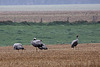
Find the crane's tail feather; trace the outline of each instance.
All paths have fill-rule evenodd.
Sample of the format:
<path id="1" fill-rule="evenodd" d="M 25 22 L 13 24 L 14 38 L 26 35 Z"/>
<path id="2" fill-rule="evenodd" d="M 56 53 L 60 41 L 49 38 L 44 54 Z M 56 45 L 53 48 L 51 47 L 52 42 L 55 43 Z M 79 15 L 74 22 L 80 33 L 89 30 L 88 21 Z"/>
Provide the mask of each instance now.
<path id="1" fill-rule="evenodd" d="M 71 48 L 74 48 L 74 45 L 72 45 Z"/>

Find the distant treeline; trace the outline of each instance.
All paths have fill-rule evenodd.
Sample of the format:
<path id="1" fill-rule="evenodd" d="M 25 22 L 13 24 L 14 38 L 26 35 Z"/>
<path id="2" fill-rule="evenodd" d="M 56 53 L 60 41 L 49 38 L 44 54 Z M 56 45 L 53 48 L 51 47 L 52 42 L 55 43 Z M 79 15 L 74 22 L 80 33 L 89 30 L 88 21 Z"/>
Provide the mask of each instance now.
<path id="1" fill-rule="evenodd" d="M 0 25 L 30 25 L 28 26 L 33 25 L 63 25 L 68 24 L 72 25 L 76 24 L 74 25 L 79 24 L 95 24 L 100 23 L 100 21 L 94 22 L 82 21 L 68 22 L 70 21 L 55 21 L 46 23 L 40 22 L 39 23 L 33 22 L 26 22 L 28 21 L 19 22 L 7 21 L 0 21 Z"/>

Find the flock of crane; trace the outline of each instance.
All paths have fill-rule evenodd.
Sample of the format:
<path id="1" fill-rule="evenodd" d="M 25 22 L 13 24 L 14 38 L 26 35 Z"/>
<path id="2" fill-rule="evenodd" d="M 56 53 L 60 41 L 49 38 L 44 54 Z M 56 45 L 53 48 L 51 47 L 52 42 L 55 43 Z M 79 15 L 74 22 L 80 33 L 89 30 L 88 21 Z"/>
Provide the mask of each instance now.
<path id="1" fill-rule="evenodd" d="M 32 38 L 34 39 L 31 41 L 31 43 L 35 48 L 36 46 L 36 50 L 37 52 L 37 48 L 38 48 L 42 50 L 47 50 L 48 49 L 44 43 L 42 43 L 42 40 L 37 40 L 36 38 Z M 23 47 L 21 43 L 15 43 L 13 46 L 14 49 L 17 50 L 21 50 L 19 49 L 24 50 L 26 49 Z M 76 37 L 76 40 L 73 40 L 71 44 L 71 48 L 73 48 L 77 46 L 78 44 L 78 34 Z"/>

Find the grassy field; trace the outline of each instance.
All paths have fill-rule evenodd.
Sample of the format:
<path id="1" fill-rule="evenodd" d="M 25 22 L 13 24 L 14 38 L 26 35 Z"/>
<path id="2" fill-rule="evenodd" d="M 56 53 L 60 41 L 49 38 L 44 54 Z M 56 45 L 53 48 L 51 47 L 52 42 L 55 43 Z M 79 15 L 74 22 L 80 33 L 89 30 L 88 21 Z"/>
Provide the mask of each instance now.
<path id="1" fill-rule="evenodd" d="M 30 25 L 32 26 L 26 25 L 15 25 L 17 26 L 11 25 L 0 25 L 0 46 L 7 46 L 12 45 L 17 42 L 19 42 L 25 45 L 28 45 L 26 44 L 30 45 L 30 41 L 35 37 L 38 39 L 42 39 L 45 44 L 69 44 L 73 41 L 72 40 L 76 39 L 76 35 L 79 35 L 79 43 L 100 43 L 100 26 L 99 28 L 100 24 L 98 23 L 96 24 L 67 24 L 63 25 L 65 24 L 53 25 Z"/>
<path id="2" fill-rule="evenodd" d="M 72 49 L 69 44 L 57 45 L 47 45 L 48 49 L 49 50 L 38 50 L 36 53 L 35 48 L 35 47 L 28 45 L 26 45 L 24 46 L 26 50 L 22 51 L 22 50 L 19 51 L 13 50 L 12 46 L 2 47 L 0 47 L 0 66 L 3 67 L 100 67 L 100 43 L 89 43 L 85 44 L 79 44 L 76 49 Z"/>

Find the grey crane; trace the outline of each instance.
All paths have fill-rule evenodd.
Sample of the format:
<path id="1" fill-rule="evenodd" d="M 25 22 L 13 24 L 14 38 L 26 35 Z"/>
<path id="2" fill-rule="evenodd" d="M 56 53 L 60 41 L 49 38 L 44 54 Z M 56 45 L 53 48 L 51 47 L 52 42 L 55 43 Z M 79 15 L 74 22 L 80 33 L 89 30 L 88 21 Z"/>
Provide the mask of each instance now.
<path id="1" fill-rule="evenodd" d="M 15 43 L 13 46 L 14 49 L 17 50 L 24 50 L 24 48 L 21 43 Z"/>
<path id="2" fill-rule="evenodd" d="M 71 48 L 73 48 L 77 46 L 78 44 L 78 38 L 79 36 L 77 34 L 76 39 L 77 40 L 73 40 L 71 44 Z"/>
<path id="3" fill-rule="evenodd" d="M 38 47 L 39 49 L 44 50 L 42 49 L 47 50 L 48 49 L 45 44 L 42 43 L 42 40 L 37 40 L 35 37 L 31 42 L 31 43 L 35 48 L 36 46 L 36 52 Z"/>

